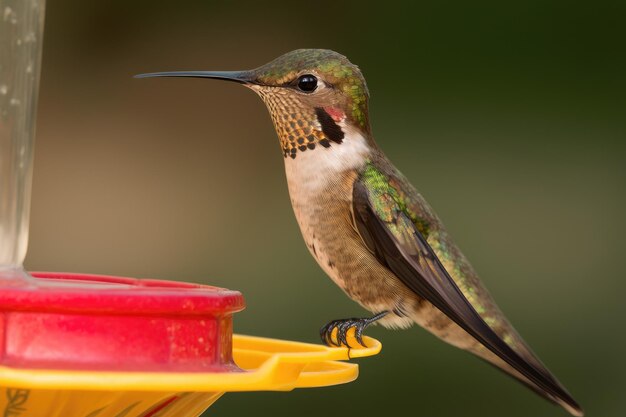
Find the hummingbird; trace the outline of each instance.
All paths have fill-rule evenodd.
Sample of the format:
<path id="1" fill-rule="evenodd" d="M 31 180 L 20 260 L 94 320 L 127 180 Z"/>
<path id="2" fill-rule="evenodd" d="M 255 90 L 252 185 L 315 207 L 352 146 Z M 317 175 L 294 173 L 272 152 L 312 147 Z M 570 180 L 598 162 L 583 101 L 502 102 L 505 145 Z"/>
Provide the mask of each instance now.
<path id="1" fill-rule="evenodd" d="M 347 334 L 352 329 L 358 343 L 363 344 L 362 334 L 370 324 L 379 323 L 388 328 L 406 328 L 416 323 L 447 343 L 475 354 L 518 380 L 548 400 L 561 406 L 574 416 L 583 416 L 582 409 L 564 387 L 531 350 L 502 313 L 470 264 L 431 207 L 403 174 L 394 166 L 374 140 L 368 113 L 369 91 L 360 69 L 340 53 L 323 49 L 299 49 L 287 53 L 256 69 L 243 71 L 184 71 L 141 74 L 135 77 L 187 77 L 217 79 L 240 83 L 257 93 L 267 106 L 277 134 L 282 152 L 291 203 L 306 246 L 321 268 L 350 298 L 372 313 L 371 317 L 334 320 L 321 328 L 320 336 L 327 345 L 349 345 Z"/>

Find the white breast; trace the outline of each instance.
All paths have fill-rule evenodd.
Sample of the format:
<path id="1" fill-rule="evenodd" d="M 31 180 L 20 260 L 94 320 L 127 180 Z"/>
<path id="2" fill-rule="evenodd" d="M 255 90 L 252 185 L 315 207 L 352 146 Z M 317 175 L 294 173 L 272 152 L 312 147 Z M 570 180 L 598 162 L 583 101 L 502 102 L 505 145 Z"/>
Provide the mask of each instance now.
<path id="1" fill-rule="evenodd" d="M 364 164 L 370 152 L 370 149 L 365 139 L 359 132 L 353 130 L 346 134 L 341 144 L 333 143 L 327 148 L 318 145 L 315 149 L 297 153 L 296 158 L 285 157 L 285 168 L 292 202 L 304 203 L 308 197 L 312 197 L 325 190 L 336 177 L 340 173 L 350 170 L 357 169 Z"/>
<path id="2" fill-rule="evenodd" d="M 343 288 L 342 278 L 337 271 L 331 266 L 333 263 L 323 238 L 330 232 L 326 229 L 323 221 L 328 209 L 327 204 L 337 203 L 335 199 L 351 199 L 351 191 L 340 188 L 348 186 L 342 179 L 345 172 L 360 168 L 367 160 L 370 149 L 361 133 L 346 134 L 341 144 L 333 143 L 328 149 L 318 145 L 315 149 L 297 153 L 296 158 L 285 158 L 285 166 L 291 200 L 295 215 L 306 244 L 314 257 L 322 268 L 339 286 Z M 319 212 L 323 209 L 326 213 Z"/>

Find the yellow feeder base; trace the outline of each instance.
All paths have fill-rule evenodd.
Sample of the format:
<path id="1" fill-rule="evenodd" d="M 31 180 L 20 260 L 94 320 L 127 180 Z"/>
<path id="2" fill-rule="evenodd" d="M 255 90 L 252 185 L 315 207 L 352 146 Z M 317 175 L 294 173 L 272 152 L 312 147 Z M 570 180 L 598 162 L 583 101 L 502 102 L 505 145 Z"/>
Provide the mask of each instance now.
<path id="1" fill-rule="evenodd" d="M 246 372 L 221 373 L 163 372 L 113 372 L 91 371 L 35 370 L 0 367 L 0 409 L 6 417 L 197 417 L 226 392 L 245 391 L 287 391 L 297 388 L 319 387 L 347 383 L 356 379 L 358 375 L 358 365 L 339 361 L 375 355 L 381 351 L 381 343 L 374 339 L 364 336 L 365 348 L 349 349 L 345 347 L 335 348 L 311 344 L 248 336 L 233 335 L 233 354 L 235 363 Z M 352 337 L 351 345 L 358 345 Z"/>

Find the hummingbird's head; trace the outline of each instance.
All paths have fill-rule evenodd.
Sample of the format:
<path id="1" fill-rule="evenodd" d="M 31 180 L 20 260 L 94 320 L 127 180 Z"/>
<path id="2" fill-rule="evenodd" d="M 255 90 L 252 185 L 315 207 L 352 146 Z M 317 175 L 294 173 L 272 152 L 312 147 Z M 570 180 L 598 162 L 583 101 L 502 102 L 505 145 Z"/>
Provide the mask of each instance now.
<path id="1" fill-rule="evenodd" d="M 217 72 L 199 71 L 144 74 L 138 77 L 163 76 L 173 76 L 211 78 L 233 81 L 241 83 L 258 93 L 267 106 L 279 137 L 284 156 L 294 158 L 301 152 L 321 147 L 339 146 L 347 135 L 354 132 L 367 137 L 370 130 L 368 116 L 368 101 L 369 95 L 365 81 L 358 67 L 353 64 L 344 56 L 331 50 L 317 49 L 299 49 L 287 53 L 264 65 L 250 71 Z"/>
<path id="2" fill-rule="evenodd" d="M 281 143 L 284 156 L 296 157 L 297 153 L 312 149 L 317 146 L 328 147 L 341 144 L 346 134 L 351 130 L 359 130 L 363 133 L 369 132 L 368 109 L 368 90 L 364 79 L 359 69 L 344 56 L 333 51 L 320 49 L 300 49 L 285 54 L 266 64 L 252 71 L 255 78 L 250 87 L 259 94 L 268 107 Z"/>

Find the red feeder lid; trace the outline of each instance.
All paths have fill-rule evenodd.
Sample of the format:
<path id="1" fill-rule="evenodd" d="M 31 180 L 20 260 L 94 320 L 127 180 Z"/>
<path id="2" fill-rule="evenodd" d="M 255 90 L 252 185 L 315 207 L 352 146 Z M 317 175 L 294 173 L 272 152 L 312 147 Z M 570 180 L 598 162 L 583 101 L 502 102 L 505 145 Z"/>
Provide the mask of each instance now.
<path id="1" fill-rule="evenodd" d="M 20 368 L 63 369 L 220 372 L 238 370 L 232 360 L 232 314 L 246 307 L 241 293 L 216 287 L 181 282 L 63 273 L 32 273 L 33 280 L 0 280 L 0 365 Z"/>

